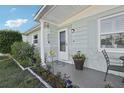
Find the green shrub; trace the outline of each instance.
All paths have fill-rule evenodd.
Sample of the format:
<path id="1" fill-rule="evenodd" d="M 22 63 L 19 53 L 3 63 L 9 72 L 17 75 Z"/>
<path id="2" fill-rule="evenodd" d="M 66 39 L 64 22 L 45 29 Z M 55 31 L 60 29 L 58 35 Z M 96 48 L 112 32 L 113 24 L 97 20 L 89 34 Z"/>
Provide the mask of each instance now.
<path id="1" fill-rule="evenodd" d="M 21 64 L 22 65 L 28 67 L 26 66 L 31 66 L 32 65 L 31 58 L 33 58 L 34 54 L 34 47 L 27 43 L 23 42 L 15 42 L 11 47 L 11 53 L 14 57 L 14 58 L 18 60 Z"/>
<path id="2" fill-rule="evenodd" d="M 38 50 L 39 49 L 34 49 L 34 53 L 33 58 L 37 59 L 36 60 L 36 63 L 33 65 L 37 66 L 35 67 L 40 66 L 41 62 L 41 59 L 40 54 Z"/>
<path id="3" fill-rule="evenodd" d="M 11 51 L 11 45 L 16 41 L 22 41 L 22 37 L 21 33 L 17 32 L 18 31 L 8 30 L 0 30 L 0 52 L 3 53 L 10 53 Z"/>
<path id="4" fill-rule="evenodd" d="M 41 61 L 40 54 L 38 50 L 34 48 L 35 47 L 29 44 L 30 43 L 20 42 L 15 42 L 11 47 L 11 53 L 15 59 L 19 61 L 21 65 L 25 66 L 25 67 L 29 66 L 33 66 L 37 67 L 40 66 Z"/>

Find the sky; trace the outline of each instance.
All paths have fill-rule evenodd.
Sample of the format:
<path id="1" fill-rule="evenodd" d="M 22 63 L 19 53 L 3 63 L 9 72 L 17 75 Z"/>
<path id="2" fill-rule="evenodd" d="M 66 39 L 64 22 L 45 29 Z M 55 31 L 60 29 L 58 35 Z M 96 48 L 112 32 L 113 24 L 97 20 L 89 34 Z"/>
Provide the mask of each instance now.
<path id="1" fill-rule="evenodd" d="M 35 25 L 36 23 L 33 18 L 33 17 L 36 13 L 40 7 L 39 5 L 0 5 L 0 30 L 3 29 L 10 29 L 17 30 L 21 32 L 25 32 L 26 31 Z"/>

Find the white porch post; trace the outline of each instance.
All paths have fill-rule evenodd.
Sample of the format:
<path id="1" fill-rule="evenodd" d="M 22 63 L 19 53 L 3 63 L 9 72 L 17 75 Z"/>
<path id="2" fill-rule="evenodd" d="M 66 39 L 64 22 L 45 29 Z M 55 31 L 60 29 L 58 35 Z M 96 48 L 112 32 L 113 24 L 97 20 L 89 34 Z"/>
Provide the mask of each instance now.
<path id="1" fill-rule="evenodd" d="M 45 62 L 45 58 L 44 45 L 44 21 L 42 20 L 40 20 L 41 29 L 40 32 L 41 36 L 40 47 L 41 58 L 42 64 L 41 62 L 42 65 L 46 65 Z"/>

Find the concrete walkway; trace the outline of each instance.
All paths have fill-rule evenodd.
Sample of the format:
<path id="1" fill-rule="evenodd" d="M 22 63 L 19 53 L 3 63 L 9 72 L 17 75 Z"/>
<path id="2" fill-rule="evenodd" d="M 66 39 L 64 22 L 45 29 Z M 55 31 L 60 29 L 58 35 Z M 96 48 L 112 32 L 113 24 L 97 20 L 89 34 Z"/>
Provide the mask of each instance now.
<path id="1" fill-rule="evenodd" d="M 79 85 L 79 87 L 84 88 L 104 88 L 104 87 L 106 83 L 104 80 L 105 73 L 103 72 L 97 71 L 92 69 L 86 68 L 83 69 L 85 70 L 76 70 L 74 66 L 75 65 L 65 63 L 63 62 L 57 62 L 54 66 L 54 71 L 55 73 L 60 72 L 63 74 L 67 73 L 68 74 L 70 75 L 70 79 L 72 80 L 74 84 Z M 123 78 L 115 75 L 109 74 L 107 78 L 107 82 L 111 82 L 112 86 L 116 88 L 124 88 L 124 83 L 121 83 L 122 79 Z"/>

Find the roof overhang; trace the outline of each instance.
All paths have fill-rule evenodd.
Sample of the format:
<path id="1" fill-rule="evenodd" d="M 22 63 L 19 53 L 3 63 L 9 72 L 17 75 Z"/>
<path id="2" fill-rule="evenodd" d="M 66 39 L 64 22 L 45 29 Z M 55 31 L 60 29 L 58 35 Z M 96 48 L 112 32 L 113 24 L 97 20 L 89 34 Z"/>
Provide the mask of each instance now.
<path id="1" fill-rule="evenodd" d="M 39 21 L 41 17 L 42 18 L 44 15 L 45 14 L 55 5 L 43 5 L 43 7 L 42 5 L 36 14 L 35 13 L 34 19 L 35 21 Z"/>
<path id="2" fill-rule="evenodd" d="M 89 7 L 89 5 L 45 5 L 41 8 L 40 9 L 36 14 L 34 18 L 34 20 L 39 21 L 41 19 L 46 21 L 57 25 L 60 24 L 64 21 L 73 16 Z"/>
<path id="3" fill-rule="evenodd" d="M 28 35 L 39 30 L 40 30 L 40 24 L 37 25 L 31 28 L 22 34 L 24 35 Z"/>
<path id="4" fill-rule="evenodd" d="M 53 5 L 46 5 L 42 7 L 37 13 L 34 18 L 36 21 L 40 21 L 40 19 L 44 20 L 49 23 L 55 24 L 55 25 L 60 27 L 75 21 L 80 19 L 83 18 L 97 14 L 103 12 L 107 10 L 109 10 L 113 8 L 117 7 L 119 6 L 109 5 L 102 5 L 104 6 L 100 5 L 102 6 L 98 5 L 100 6 L 95 5 L 97 6 L 93 5 L 55 5 L 57 6 Z"/>

